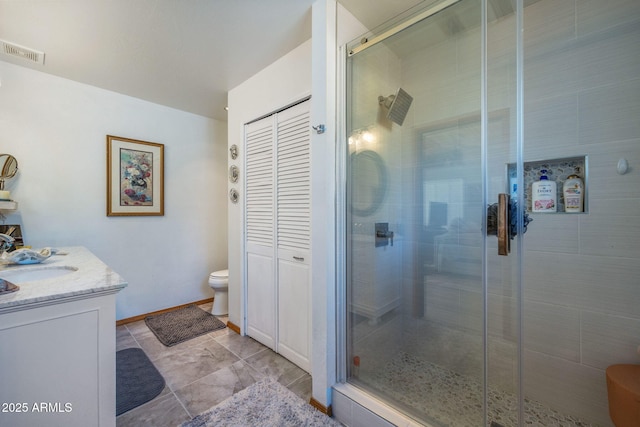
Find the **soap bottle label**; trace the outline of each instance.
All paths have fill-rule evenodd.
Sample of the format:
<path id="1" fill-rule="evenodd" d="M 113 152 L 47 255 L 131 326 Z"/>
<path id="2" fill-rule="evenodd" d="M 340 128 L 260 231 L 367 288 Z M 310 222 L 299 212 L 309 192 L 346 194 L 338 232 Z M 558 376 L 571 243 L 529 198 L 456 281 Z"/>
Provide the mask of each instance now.
<path id="1" fill-rule="evenodd" d="M 546 186 L 538 185 L 534 197 L 534 203 L 533 210 L 537 212 L 546 211 L 556 211 L 555 197 L 555 193 L 554 189 L 550 186 Z"/>
<path id="2" fill-rule="evenodd" d="M 539 181 L 532 183 L 532 212 L 557 212 L 557 196 L 556 192 L 557 188 L 555 182 L 548 179 L 546 175 L 547 171 L 545 170 L 541 170 L 542 175 Z"/>
<path id="3" fill-rule="evenodd" d="M 565 208 L 565 212 L 575 213 L 576 212 L 583 212 L 583 202 L 584 198 L 582 181 L 577 175 L 570 175 L 563 185 L 563 191 Z"/>

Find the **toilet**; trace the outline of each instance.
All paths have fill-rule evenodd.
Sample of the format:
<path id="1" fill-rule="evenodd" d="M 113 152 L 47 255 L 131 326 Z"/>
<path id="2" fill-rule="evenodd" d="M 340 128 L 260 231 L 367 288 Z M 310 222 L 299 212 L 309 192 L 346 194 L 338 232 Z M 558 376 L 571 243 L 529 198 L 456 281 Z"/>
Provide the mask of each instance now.
<path id="1" fill-rule="evenodd" d="M 609 412 L 611 418 L 616 427 L 635 427 L 640 426 L 640 365 L 626 364 L 610 365 L 606 370 L 606 378 L 608 394 Z"/>
<path id="2" fill-rule="evenodd" d="M 208 283 L 214 291 L 214 299 L 211 314 L 216 315 L 228 315 L 228 269 L 216 271 L 210 274 Z"/>

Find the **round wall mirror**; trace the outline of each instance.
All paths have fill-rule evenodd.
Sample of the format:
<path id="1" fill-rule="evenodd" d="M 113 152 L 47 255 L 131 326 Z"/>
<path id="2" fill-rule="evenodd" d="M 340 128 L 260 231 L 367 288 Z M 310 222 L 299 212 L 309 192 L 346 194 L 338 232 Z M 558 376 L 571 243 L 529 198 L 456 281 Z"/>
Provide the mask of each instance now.
<path id="1" fill-rule="evenodd" d="M 367 150 L 351 153 L 351 172 L 354 184 L 352 188 L 350 201 L 352 212 L 357 215 L 362 217 L 369 216 L 376 212 L 383 202 L 387 188 L 387 172 L 384 161 L 375 151 Z"/>
<path id="2" fill-rule="evenodd" d="M 0 178 L 12 178 L 16 173 L 18 169 L 18 164 L 17 160 L 14 156 L 7 154 L 0 154 Z"/>
<path id="3" fill-rule="evenodd" d="M 17 159 L 13 156 L 9 154 L 0 154 L 0 190 L 4 190 L 4 180 L 14 177 L 18 170 L 18 164 Z"/>

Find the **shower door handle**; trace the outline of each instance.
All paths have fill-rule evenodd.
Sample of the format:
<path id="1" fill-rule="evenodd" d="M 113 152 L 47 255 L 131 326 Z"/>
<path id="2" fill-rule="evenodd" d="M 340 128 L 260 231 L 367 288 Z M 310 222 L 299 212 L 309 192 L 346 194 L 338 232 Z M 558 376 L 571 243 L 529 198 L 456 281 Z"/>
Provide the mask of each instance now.
<path id="1" fill-rule="evenodd" d="M 510 227 L 509 222 L 509 209 L 510 195 L 501 192 L 498 196 L 497 228 L 498 246 L 498 255 L 508 256 L 510 249 L 510 240 L 509 231 Z"/>

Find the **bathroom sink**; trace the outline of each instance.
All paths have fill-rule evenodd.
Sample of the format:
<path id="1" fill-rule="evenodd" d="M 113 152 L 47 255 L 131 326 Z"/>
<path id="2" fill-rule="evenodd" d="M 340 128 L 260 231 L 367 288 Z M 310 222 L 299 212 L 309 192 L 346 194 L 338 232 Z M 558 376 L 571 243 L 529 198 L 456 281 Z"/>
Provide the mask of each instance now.
<path id="1" fill-rule="evenodd" d="M 60 277 L 74 272 L 78 270 L 78 267 L 68 266 L 48 266 L 46 267 L 33 267 L 25 268 L 0 270 L 0 278 L 4 279 L 15 284 L 38 281 Z"/>

